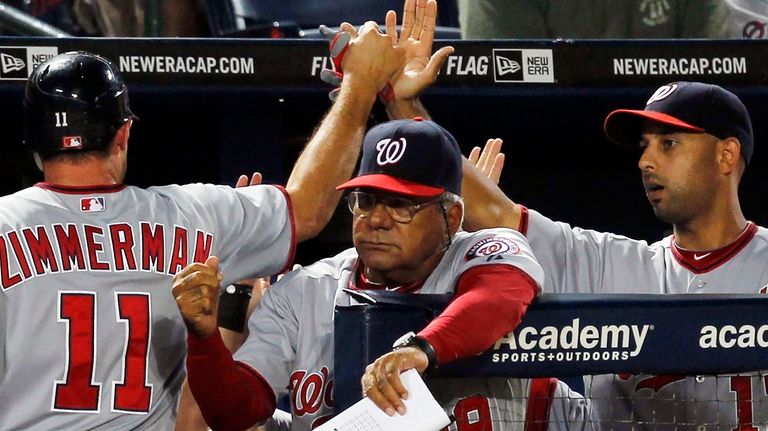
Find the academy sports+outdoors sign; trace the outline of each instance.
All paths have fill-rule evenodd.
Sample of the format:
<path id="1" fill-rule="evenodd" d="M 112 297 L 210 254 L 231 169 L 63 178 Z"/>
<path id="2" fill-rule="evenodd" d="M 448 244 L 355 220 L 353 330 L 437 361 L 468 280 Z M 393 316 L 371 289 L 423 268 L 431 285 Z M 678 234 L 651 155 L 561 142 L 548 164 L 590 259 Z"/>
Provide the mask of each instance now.
<path id="1" fill-rule="evenodd" d="M 544 295 L 532 304 L 518 328 L 498 341 L 491 349 L 480 356 L 445 370 L 448 375 L 505 375 L 526 377 L 547 375 L 564 376 L 623 372 L 661 374 L 717 374 L 768 369 L 768 296 L 755 295 Z"/>
<path id="2" fill-rule="evenodd" d="M 517 329 L 498 340 L 491 349 L 476 357 L 440 368 L 439 375 L 457 377 L 486 376 L 537 377 L 615 373 L 684 374 L 718 374 L 768 369 L 768 295 L 608 295 L 544 294 L 534 301 Z M 422 316 L 438 314 L 441 307 L 434 303 L 447 304 L 448 298 L 415 298 L 435 295 L 400 295 L 382 292 L 365 292 L 375 299 L 376 304 L 336 309 L 337 326 L 343 325 L 347 335 L 355 328 L 370 332 L 359 339 L 370 358 L 359 358 L 369 364 L 383 352 L 390 350 L 392 341 L 407 331 L 421 329 L 429 319 Z M 423 322 L 420 327 L 411 320 L 405 325 L 403 315 L 409 309 Z M 356 355 L 345 352 L 343 357 L 348 359 Z M 349 339 L 345 338 L 346 350 L 350 350 Z M 424 300 L 432 302 L 429 306 L 422 305 Z"/>

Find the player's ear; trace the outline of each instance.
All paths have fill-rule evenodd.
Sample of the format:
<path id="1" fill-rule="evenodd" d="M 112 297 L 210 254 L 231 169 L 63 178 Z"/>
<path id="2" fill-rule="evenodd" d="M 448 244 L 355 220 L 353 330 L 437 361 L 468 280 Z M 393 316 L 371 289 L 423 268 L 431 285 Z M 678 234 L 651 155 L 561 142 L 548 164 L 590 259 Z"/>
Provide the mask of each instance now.
<path id="1" fill-rule="evenodd" d="M 731 137 L 724 140 L 719 141 L 717 147 L 718 154 L 717 155 L 717 159 L 721 174 L 727 175 L 735 171 L 739 166 L 741 158 L 741 145 L 737 138 Z"/>
<path id="2" fill-rule="evenodd" d="M 34 161 L 36 166 L 40 172 L 43 172 L 43 164 L 42 159 L 38 152 L 37 153 L 36 151 L 32 153 Z"/>
<path id="3" fill-rule="evenodd" d="M 456 234 L 460 227 L 462 222 L 463 216 L 463 204 L 460 202 L 454 202 L 456 203 L 447 204 L 446 213 L 448 227 L 452 236 Z"/>
<path id="4" fill-rule="evenodd" d="M 132 125 L 133 120 L 128 120 L 118 129 L 116 133 L 113 141 L 117 148 L 121 150 L 127 149 L 128 142 L 130 133 L 130 129 Z"/>

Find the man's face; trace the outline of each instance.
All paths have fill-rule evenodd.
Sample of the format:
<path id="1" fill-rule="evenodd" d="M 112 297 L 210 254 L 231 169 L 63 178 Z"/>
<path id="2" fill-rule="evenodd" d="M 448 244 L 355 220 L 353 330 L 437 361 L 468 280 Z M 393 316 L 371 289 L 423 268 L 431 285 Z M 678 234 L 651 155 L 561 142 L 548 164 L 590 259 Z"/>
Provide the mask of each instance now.
<path id="1" fill-rule="evenodd" d="M 643 151 L 638 163 L 646 193 L 656 215 L 659 219 L 672 224 L 684 224 L 703 214 L 707 214 L 711 210 L 719 185 L 718 179 L 717 150 L 718 139 L 706 133 L 687 133 L 664 126 L 658 123 L 648 121 L 643 127 L 640 145 Z"/>
<path id="2" fill-rule="evenodd" d="M 370 190 L 364 190 L 369 195 L 361 197 L 361 210 L 353 211 L 353 242 L 366 269 L 366 276 L 373 282 L 393 284 L 407 284 L 424 279 L 430 274 L 442 256 L 443 248 L 447 241 L 446 223 L 440 203 L 433 198 L 414 198 Z M 396 220 L 395 206 L 399 206 L 400 215 L 407 209 L 401 206 L 405 203 L 421 206 L 411 206 L 410 210 L 417 209 L 413 215 L 413 219 L 407 223 Z M 371 197 L 375 198 L 375 203 L 370 211 L 365 211 L 371 204 Z"/>

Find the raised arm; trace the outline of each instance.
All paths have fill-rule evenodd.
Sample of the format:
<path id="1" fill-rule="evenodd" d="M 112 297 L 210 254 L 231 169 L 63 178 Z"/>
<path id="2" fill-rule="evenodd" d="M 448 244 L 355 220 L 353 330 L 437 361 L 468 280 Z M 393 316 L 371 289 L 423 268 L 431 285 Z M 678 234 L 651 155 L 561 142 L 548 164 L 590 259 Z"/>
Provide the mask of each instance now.
<path id="1" fill-rule="evenodd" d="M 274 412 L 276 405 L 275 395 L 267 382 L 254 370 L 244 364 L 234 361 L 231 354 L 224 344 L 218 330 L 217 313 L 220 285 L 223 276 L 219 271 L 219 260 L 212 256 L 204 263 L 192 263 L 174 276 L 173 293 L 188 332 L 188 353 L 186 361 L 189 387 L 199 405 L 206 423 L 214 429 L 243 429 L 268 419 Z M 187 419 L 186 423 L 192 424 L 199 422 Z"/>
<path id="2" fill-rule="evenodd" d="M 437 2 L 433 0 L 405 0 L 401 28 L 399 35 L 396 28 L 397 16 L 392 10 L 387 14 L 386 23 L 387 34 L 397 41 L 397 46 L 404 49 L 406 53 L 402 66 L 391 82 L 394 97 L 386 103 L 386 109 L 390 119 L 405 119 L 420 116 L 428 120 L 429 115 L 419 99 L 420 94 L 436 80 L 440 69 L 445 60 L 455 50 L 450 46 L 442 47 L 433 54 L 432 48 L 436 26 L 437 8 Z"/>
<path id="3" fill-rule="evenodd" d="M 193 396 L 187 379 L 184 380 L 180 397 L 175 430 L 180 431 L 205 431 L 209 430 L 198 405 Z M 225 328 L 221 320 L 223 311 L 219 310 L 217 321 L 223 342 L 229 351 L 234 353 L 247 337 L 247 327 L 241 332 Z M 269 285 L 269 277 L 252 280 L 241 280 L 235 284 L 242 285 L 252 285 L 251 297 L 248 306 L 245 321 L 259 303 L 264 291 Z M 250 179 L 245 175 L 241 175 L 236 182 L 237 188 L 261 184 L 263 177 L 261 173 L 255 171 Z M 240 296 L 231 296 L 225 294 L 220 299 L 220 304 L 228 301 L 240 301 L 244 299 Z M 233 308 L 229 308 L 230 313 Z"/>
<path id="4" fill-rule="evenodd" d="M 449 46 L 444 47 L 432 54 L 437 12 L 437 4 L 435 0 L 405 0 L 400 34 L 397 30 L 397 14 L 393 11 L 389 11 L 386 16 L 386 33 L 391 39 L 394 46 L 403 52 L 401 63 L 397 66 L 398 70 L 390 82 L 390 86 L 379 94 L 384 104 L 390 119 L 405 119 L 419 116 L 428 119 L 428 113 L 417 97 L 434 82 L 444 61 L 453 51 L 453 47 Z M 342 82 L 347 73 L 345 68 L 343 73 L 327 71 L 320 75 L 324 81 L 335 86 Z M 347 21 L 340 25 L 340 29 L 353 37 L 357 36 L 357 29 Z M 335 59 L 343 57 L 344 50 L 338 47 L 332 48 L 332 56 L 336 55 Z M 325 34 L 329 37 L 337 36 L 329 29 L 325 28 Z M 338 90 L 333 90 L 330 98 L 335 101 L 335 95 Z M 344 43 L 339 39 L 334 39 L 334 43 Z"/>
<path id="5" fill-rule="evenodd" d="M 498 227 L 504 227 L 520 230 L 521 208 L 504 194 L 498 186 L 499 177 L 504 164 L 504 156 L 500 151 L 502 141 L 498 139 L 489 139 L 482 151 L 477 147 L 473 149 L 468 160 L 464 161 L 463 171 L 462 194 L 466 208 L 463 226 L 466 231 L 474 231 L 485 228 Z"/>
<path id="6" fill-rule="evenodd" d="M 358 157 L 369 114 L 377 94 L 395 76 L 404 51 L 393 46 L 389 37 L 379 33 L 376 23 L 368 22 L 364 26 L 359 35 L 350 41 L 350 48 L 343 60 L 344 77 L 339 96 L 298 159 L 287 183 L 286 189 L 291 198 L 294 212 L 297 242 L 316 236 L 330 219 L 342 194 L 334 188 L 350 177 Z"/>

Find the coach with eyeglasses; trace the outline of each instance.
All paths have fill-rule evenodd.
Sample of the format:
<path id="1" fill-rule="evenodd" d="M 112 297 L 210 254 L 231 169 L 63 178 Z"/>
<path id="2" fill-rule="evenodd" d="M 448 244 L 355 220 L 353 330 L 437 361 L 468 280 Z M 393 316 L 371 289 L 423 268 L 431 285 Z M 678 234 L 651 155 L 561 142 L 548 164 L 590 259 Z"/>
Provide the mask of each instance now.
<path id="1" fill-rule="evenodd" d="M 363 391 L 389 415 L 404 414 L 404 390 L 398 373 L 413 368 L 423 374 L 452 361 L 480 353 L 492 346 L 495 341 L 515 328 L 543 282 L 542 271 L 524 237 L 511 229 L 488 229 L 470 233 L 460 231 L 464 210 L 461 198 L 462 157 L 455 139 L 437 123 L 420 119 L 390 121 L 372 128 L 366 135 L 359 175 L 337 187 L 349 191 L 347 201 L 353 216 L 353 248 L 290 273 L 269 289 L 249 321 L 250 336 L 232 358 L 216 331 L 203 331 L 216 317 L 216 306 L 206 312 L 181 312 L 188 326 L 189 355 L 187 363 L 190 386 L 209 426 L 215 429 L 242 429 L 270 418 L 275 408 L 275 399 L 287 393 L 291 399 L 292 430 L 310 430 L 335 414 L 331 397 L 334 377 L 333 307 L 355 303 L 344 290 L 392 290 L 405 295 L 427 293 L 451 293 L 455 296 L 444 312 L 419 333 L 404 337 L 394 350 L 369 365 L 362 379 Z M 530 380 L 498 378 L 472 379 L 435 379 L 429 382 L 434 394 L 450 415 L 456 413 L 459 430 L 463 421 L 500 422 L 511 418 L 536 419 L 527 415 Z M 214 301 L 218 297 L 219 269 L 198 264 L 182 271 L 175 279 L 174 296 L 192 301 L 196 292 L 209 295 L 205 300 Z M 455 407 L 469 399 L 505 408 L 481 409 L 479 417 L 457 414 Z M 587 411 L 582 400 L 574 400 L 572 406 L 558 405 L 554 408 L 578 409 L 565 415 L 550 414 L 550 418 L 577 417 Z M 567 391 L 563 384 L 553 380 L 550 395 Z M 182 311 L 194 308 L 180 304 Z"/>

